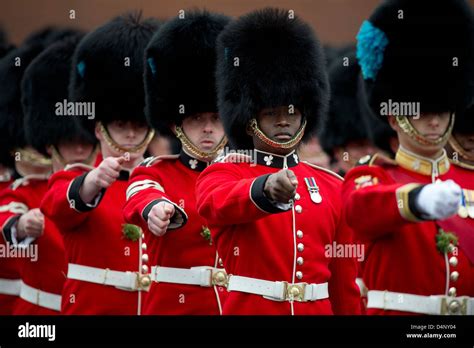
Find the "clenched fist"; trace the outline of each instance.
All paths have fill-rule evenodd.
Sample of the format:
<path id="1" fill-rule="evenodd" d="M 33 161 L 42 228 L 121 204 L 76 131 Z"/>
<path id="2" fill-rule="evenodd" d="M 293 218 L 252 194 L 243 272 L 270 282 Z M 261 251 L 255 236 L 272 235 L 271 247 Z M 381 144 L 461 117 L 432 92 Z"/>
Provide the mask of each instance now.
<path id="1" fill-rule="evenodd" d="M 44 228 L 44 216 L 39 209 L 40 208 L 35 208 L 30 210 L 19 218 L 17 225 L 17 235 L 18 239 L 23 239 L 27 237 L 38 238 L 43 234 Z"/>
<path id="2" fill-rule="evenodd" d="M 80 190 L 80 195 L 82 200 L 87 203 L 91 203 L 101 190 L 107 188 L 115 182 L 119 176 L 120 172 L 122 169 L 122 165 L 127 159 L 123 157 L 108 157 L 103 160 L 98 167 L 89 172 L 86 177 Z"/>
<path id="3" fill-rule="evenodd" d="M 101 162 L 99 166 L 90 172 L 87 176 L 90 182 L 100 189 L 104 188 L 108 188 L 111 184 L 117 180 L 122 169 L 122 164 L 127 160 L 123 157 L 107 157 Z"/>
<path id="4" fill-rule="evenodd" d="M 175 207 L 171 204 L 165 201 L 161 201 L 152 207 L 148 215 L 148 227 L 152 233 L 158 236 L 163 236 L 167 231 L 167 229 L 171 221 L 171 219 L 175 213 Z"/>
<path id="5" fill-rule="evenodd" d="M 264 191 L 265 195 L 270 199 L 277 202 L 287 204 L 290 200 L 294 198 L 298 184 L 298 181 L 293 171 L 288 169 L 283 169 L 276 173 L 269 176 L 265 184 Z"/>

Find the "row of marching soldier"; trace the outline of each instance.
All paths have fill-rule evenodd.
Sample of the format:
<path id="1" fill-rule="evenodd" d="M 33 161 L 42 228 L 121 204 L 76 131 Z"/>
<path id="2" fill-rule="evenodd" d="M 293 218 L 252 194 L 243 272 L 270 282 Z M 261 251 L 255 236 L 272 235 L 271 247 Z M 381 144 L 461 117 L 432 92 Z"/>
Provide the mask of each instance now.
<path id="1" fill-rule="evenodd" d="M 313 28 L 291 10 L 264 8 L 236 18 L 202 10 L 190 10 L 163 22 L 134 13 L 119 16 L 88 33 L 68 28 L 50 28 L 33 34 L 18 47 L 2 46 L 0 62 L 0 110 L 2 187 L 0 191 L 0 224 L 2 228 L 0 268 L 0 314 L 171 315 L 313 315 L 474 314 L 474 12 L 465 0 L 427 1 L 388 0 L 379 5 L 360 26 L 356 44 L 339 50 L 323 48 Z M 156 139 L 168 139 L 180 149 L 145 158 Z"/>

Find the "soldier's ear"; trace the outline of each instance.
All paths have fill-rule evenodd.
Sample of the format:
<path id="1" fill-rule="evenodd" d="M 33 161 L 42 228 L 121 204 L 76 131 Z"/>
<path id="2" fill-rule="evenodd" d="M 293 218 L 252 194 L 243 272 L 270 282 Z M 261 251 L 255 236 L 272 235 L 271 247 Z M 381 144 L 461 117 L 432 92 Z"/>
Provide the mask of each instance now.
<path id="1" fill-rule="evenodd" d="M 247 122 L 246 130 L 246 134 L 252 137 L 254 135 L 253 131 L 250 126 L 250 121 L 248 124 Z"/>
<path id="2" fill-rule="evenodd" d="M 397 121 L 396 123 L 396 118 L 393 116 L 389 115 L 388 118 L 388 122 L 390 126 L 393 130 L 397 132 L 399 131 L 399 127 Z"/>
<path id="3" fill-rule="evenodd" d="M 53 145 L 48 145 L 46 148 L 47 155 L 48 154 L 51 158 L 53 150 Z"/>
<path id="4" fill-rule="evenodd" d="M 104 140 L 102 134 L 100 130 L 100 125 L 98 121 L 95 126 L 95 130 L 94 130 L 96 138 L 100 141 L 103 141 Z"/>
<path id="5" fill-rule="evenodd" d="M 176 124 L 173 123 L 170 128 L 171 128 L 171 130 L 175 136 L 177 134 L 176 129 Z"/>

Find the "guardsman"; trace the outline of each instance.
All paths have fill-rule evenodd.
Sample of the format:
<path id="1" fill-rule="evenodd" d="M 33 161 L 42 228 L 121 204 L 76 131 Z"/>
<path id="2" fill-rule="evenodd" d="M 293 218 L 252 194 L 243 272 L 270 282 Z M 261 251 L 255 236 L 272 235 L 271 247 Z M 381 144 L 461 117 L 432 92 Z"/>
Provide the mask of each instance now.
<path id="1" fill-rule="evenodd" d="M 54 43 L 33 60 L 25 72 L 21 88 L 26 142 L 40 153 L 51 158 L 53 171 L 62 170 L 65 165 L 78 162 L 93 163 L 95 156 L 95 140 L 78 130 L 72 117 L 57 115 L 56 102 L 67 99 L 71 60 L 74 50 L 83 34 L 77 34 Z M 52 221 L 37 211 L 40 216 L 39 225 L 35 220 L 36 215 L 31 219 L 19 217 L 14 237 L 35 250 L 35 255 L 21 259 L 19 268 L 22 282 L 20 297 L 13 314 L 59 314 L 61 306 L 61 295 L 67 272 L 67 262 L 62 236 Z M 21 198 L 29 194 L 28 186 L 23 186 L 26 182 L 22 180 L 22 184 L 16 183 L 17 187 L 11 195 Z M 44 196 L 43 183 L 40 199 Z M 37 201 L 36 206 L 41 204 Z"/>
<path id="2" fill-rule="evenodd" d="M 212 238 L 228 273 L 227 289 L 229 293 L 223 308 L 223 314 L 262 314 L 285 315 L 320 314 L 356 314 L 360 312 L 359 293 L 356 283 L 356 260 L 348 253 L 336 253 L 336 249 L 352 249 L 352 233 L 343 220 L 341 195 L 342 179 L 332 171 L 300 161 L 295 151 L 301 141 L 313 135 L 327 109 L 329 89 L 322 49 L 312 29 L 291 11 L 267 8 L 245 15 L 228 25 L 218 38 L 217 78 L 219 109 L 228 138 L 237 153 L 228 155 L 205 169 L 198 179 L 196 188 L 198 213 L 208 222 Z"/>
<path id="3" fill-rule="evenodd" d="M 21 241 L 12 239 L 12 227 L 21 220 L 20 228 L 27 225 L 27 233 L 35 234 L 38 230 L 29 229 L 30 225 L 38 225 L 42 218 L 38 209 L 40 201 L 46 189 L 48 177 L 51 171 L 51 160 L 34 149 L 25 139 L 24 117 L 21 100 L 21 81 L 26 69 L 34 58 L 52 43 L 73 33 L 70 29 L 49 28 L 32 34 L 18 48 L 9 50 L 0 63 L 0 122 L 2 133 L 1 143 L 2 157 L 10 153 L 12 157 L 5 159 L 15 169 L 5 172 L 5 184 L 9 185 L 0 192 L 0 225 L 2 229 L 1 243 L 8 255 L 0 259 L 0 314 L 10 314 L 17 312 L 16 303 L 23 303 L 22 309 L 29 308 L 28 314 L 57 313 L 57 311 L 32 305 L 25 304 L 24 300 L 18 300 L 22 288 L 19 267 L 24 257 L 31 256 L 21 248 L 26 245 L 29 239 Z"/>
<path id="4" fill-rule="evenodd" d="M 76 48 L 73 58 L 71 80 L 69 91 L 69 101 L 75 117 L 83 129 L 98 139 L 103 160 L 94 169 L 76 165 L 54 174 L 50 179 L 48 192 L 41 205 L 42 212 L 54 222 L 63 235 L 66 252 L 68 256 L 68 272 L 62 296 L 62 313 L 67 314 L 96 314 L 109 315 L 118 314 L 135 315 L 140 313 L 143 290 L 147 290 L 150 283 L 149 276 L 140 273 L 140 259 L 141 231 L 137 226 L 126 224 L 121 215 L 130 171 L 143 160 L 143 155 L 154 133 L 147 125 L 143 114 L 144 98 L 142 75 L 144 49 L 158 25 L 154 20 L 142 20 L 139 14 L 128 14 L 115 18 L 84 37 Z M 81 114 L 76 105 L 83 105 Z"/>
<path id="5" fill-rule="evenodd" d="M 127 203 L 124 209 L 125 220 L 143 227 L 149 259 L 144 271 L 151 270 L 154 283 L 144 305 L 144 314 L 219 315 L 222 307 L 221 299 L 226 293 L 222 283 L 226 275 L 221 265 L 206 222 L 198 215 L 195 200 L 195 185 L 198 176 L 223 149 L 227 141 L 217 110 L 214 75 L 216 54 L 216 38 L 229 21 L 228 17 L 203 11 L 185 12 L 184 18 L 175 18 L 163 25 L 147 47 L 146 60 L 148 64 L 145 75 L 147 101 L 146 110 L 149 123 L 165 134 L 173 134 L 181 141 L 182 149 L 179 155 L 150 158 L 134 170 L 127 192 Z"/>
<path id="6" fill-rule="evenodd" d="M 372 244 L 364 266 L 363 279 L 368 288 L 368 314 L 390 315 L 397 314 L 473 314 L 474 302 L 473 297 L 472 259 L 466 251 L 472 241 L 472 233 L 461 233 L 460 225 L 452 224 L 449 229 L 442 227 L 457 213 L 461 198 L 461 188 L 458 184 L 459 172 L 449 161 L 444 147 L 450 136 L 454 121 L 454 111 L 465 105 L 472 95 L 469 86 L 473 59 L 472 14 L 469 5 L 463 0 L 433 2 L 424 0 L 418 1 L 391 0 L 383 3 L 362 25 L 358 35 L 357 56 L 366 84 L 368 100 L 375 115 L 386 120 L 397 133 L 400 144 L 394 161 L 378 155 L 361 159 L 359 165 L 346 174 L 343 190 L 344 209 L 348 224 L 354 229 L 357 239 Z M 443 18 L 444 25 L 440 27 L 439 18 Z"/>
<path id="7" fill-rule="evenodd" d="M 346 55 L 335 58 L 328 71 L 331 90 L 331 95 L 329 113 L 328 119 L 321 131 L 319 138 L 324 151 L 330 155 L 331 161 L 331 169 L 338 173 L 339 175 L 344 176 L 347 171 L 355 165 L 360 158 L 368 154 L 373 154 L 377 151 L 369 138 L 369 128 L 365 121 L 364 115 L 359 107 L 358 95 L 358 86 L 360 70 L 355 57 L 355 52 L 347 52 Z"/>

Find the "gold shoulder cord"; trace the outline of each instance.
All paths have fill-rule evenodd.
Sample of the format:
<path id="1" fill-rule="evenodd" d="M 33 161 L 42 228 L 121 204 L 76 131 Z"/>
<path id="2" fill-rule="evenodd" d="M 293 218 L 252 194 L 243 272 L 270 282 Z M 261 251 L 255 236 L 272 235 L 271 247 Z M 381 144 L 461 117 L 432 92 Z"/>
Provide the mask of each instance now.
<path id="1" fill-rule="evenodd" d="M 270 146 L 276 148 L 287 149 L 292 148 L 300 142 L 303 136 L 306 125 L 306 120 L 305 118 L 301 126 L 298 131 L 293 138 L 285 142 L 280 142 L 274 141 L 267 137 L 258 127 L 257 120 L 254 118 L 250 120 L 249 127 L 260 140 Z"/>
<path id="2" fill-rule="evenodd" d="M 176 136 L 180 141 L 187 152 L 189 152 L 189 155 L 206 162 L 209 162 L 216 158 L 217 156 L 227 143 L 227 138 L 228 137 L 224 136 L 216 147 L 212 151 L 206 152 L 199 150 L 191 141 L 184 132 L 181 127 L 177 126 L 175 128 L 176 132 Z"/>
<path id="3" fill-rule="evenodd" d="M 425 145 L 437 145 L 446 141 L 450 137 L 454 124 L 455 118 L 455 114 L 453 113 L 450 118 L 450 122 L 448 127 L 446 131 L 443 136 L 438 139 L 433 141 L 427 139 L 421 134 L 416 130 L 410 122 L 407 116 L 396 116 L 396 120 L 403 132 L 420 144 Z"/>
<path id="4" fill-rule="evenodd" d="M 139 152 L 143 150 L 143 148 L 147 147 L 153 138 L 155 133 L 156 132 L 152 129 L 149 130 L 146 137 L 145 138 L 140 144 L 132 148 L 126 148 L 122 147 L 113 140 L 105 126 L 100 122 L 99 123 L 100 131 L 104 137 L 105 140 L 108 146 L 112 148 L 114 150 L 118 152 L 124 152 L 122 153 L 130 152 L 135 153 Z"/>

